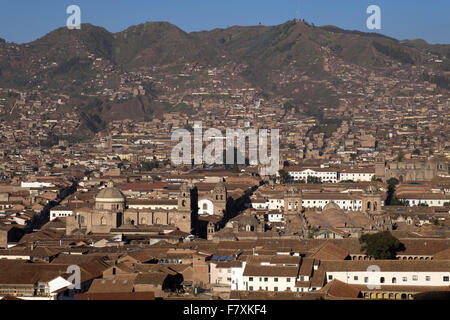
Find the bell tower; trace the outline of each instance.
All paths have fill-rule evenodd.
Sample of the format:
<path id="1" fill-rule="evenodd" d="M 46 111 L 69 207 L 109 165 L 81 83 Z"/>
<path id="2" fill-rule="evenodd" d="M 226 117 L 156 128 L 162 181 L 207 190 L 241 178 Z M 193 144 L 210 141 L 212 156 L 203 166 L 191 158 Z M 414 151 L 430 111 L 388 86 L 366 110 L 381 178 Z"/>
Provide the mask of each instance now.
<path id="1" fill-rule="evenodd" d="M 384 155 L 380 154 L 376 156 L 375 161 L 375 174 L 376 178 L 381 178 L 383 181 L 385 178 L 385 159 Z"/>
<path id="2" fill-rule="evenodd" d="M 191 234 L 191 187 L 185 183 L 181 185 L 179 194 L 178 199 L 178 212 L 174 219 L 175 225 L 182 231 Z"/>
<path id="3" fill-rule="evenodd" d="M 297 214 L 301 213 L 302 209 L 302 196 L 301 191 L 300 191 L 294 186 L 289 186 L 284 193 L 284 214 Z"/>
<path id="4" fill-rule="evenodd" d="M 371 185 L 370 185 L 363 194 L 362 197 L 362 211 L 366 213 L 367 214 L 373 214 L 382 212 L 381 207 L 381 194 L 377 188 Z"/>
<path id="5" fill-rule="evenodd" d="M 212 201 L 214 205 L 214 215 L 218 215 L 223 217 L 226 213 L 227 197 L 227 190 L 224 181 L 222 180 L 215 186 L 212 192 Z"/>

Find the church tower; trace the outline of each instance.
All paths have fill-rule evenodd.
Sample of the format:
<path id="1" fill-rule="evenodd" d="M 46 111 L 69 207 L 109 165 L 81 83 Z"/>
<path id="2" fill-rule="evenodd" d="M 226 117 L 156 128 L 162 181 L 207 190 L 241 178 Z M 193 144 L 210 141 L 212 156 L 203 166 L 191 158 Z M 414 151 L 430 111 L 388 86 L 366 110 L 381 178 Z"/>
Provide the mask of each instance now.
<path id="1" fill-rule="evenodd" d="M 183 183 L 180 188 L 178 199 L 178 209 L 176 214 L 173 220 L 177 228 L 184 232 L 191 234 L 192 225 L 191 218 L 192 211 L 191 210 L 191 188 L 187 183 Z"/>
<path id="2" fill-rule="evenodd" d="M 294 186 L 289 186 L 284 193 L 284 214 L 297 214 L 301 213 L 302 209 L 302 196 L 301 191 L 300 191 Z"/>
<path id="3" fill-rule="evenodd" d="M 381 213 L 381 194 L 376 187 L 370 185 L 363 194 L 362 197 L 362 211 L 369 215 L 372 214 Z"/>
<path id="4" fill-rule="evenodd" d="M 222 217 L 226 214 L 227 196 L 227 190 L 224 181 L 222 180 L 215 186 L 212 193 L 212 197 L 213 197 L 212 201 L 214 205 L 214 215 L 222 216 Z"/>
<path id="5" fill-rule="evenodd" d="M 375 174 L 376 178 L 381 178 L 383 181 L 385 178 L 385 157 L 381 154 L 380 154 L 376 156 L 375 161 Z"/>

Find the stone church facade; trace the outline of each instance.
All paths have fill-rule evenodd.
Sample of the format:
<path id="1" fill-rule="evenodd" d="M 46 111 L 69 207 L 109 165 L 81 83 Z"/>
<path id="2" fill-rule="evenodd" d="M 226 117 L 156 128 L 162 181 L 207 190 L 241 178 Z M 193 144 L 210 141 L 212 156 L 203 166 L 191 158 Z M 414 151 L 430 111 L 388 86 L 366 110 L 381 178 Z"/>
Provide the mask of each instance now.
<path id="1" fill-rule="evenodd" d="M 66 219 L 66 234 L 71 234 L 75 232 L 88 233 L 108 233 L 113 229 L 121 227 L 164 225 L 172 225 L 184 232 L 191 233 L 192 197 L 192 187 L 186 184 L 181 186 L 176 206 L 170 209 L 165 208 L 164 204 L 153 206 L 151 208 L 133 209 L 127 208 L 126 198 L 119 189 L 115 188 L 111 181 L 104 190 L 102 190 L 96 195 L 94 208 L 82 208 L 75 210 L 74 214 Z"/>
<path id="2" fill-rule="evenodd" d="M 425 181 L 430 181 L 438 175 L 448 175 L 449 166 L 446 160 L 435 159 L 422 161 L 418 160 L 389 161 L 385 161 L 384 157 L 380 155 L 381 156 L 376 157 L 375 174 L 377 177 L 382 178 L 385 182 L 391 178 L 395 178 L 402 182 Z"/>

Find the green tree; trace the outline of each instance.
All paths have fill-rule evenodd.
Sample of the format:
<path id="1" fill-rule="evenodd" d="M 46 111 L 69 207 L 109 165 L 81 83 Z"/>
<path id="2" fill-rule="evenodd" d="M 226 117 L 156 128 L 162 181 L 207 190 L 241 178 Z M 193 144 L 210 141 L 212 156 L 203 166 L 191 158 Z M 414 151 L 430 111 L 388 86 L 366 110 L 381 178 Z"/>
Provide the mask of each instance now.
<path id="1" fill-rule="evenodd" d="M 145 161 L 141 163 L 141 166 L 144 171 L 151 171 L 155 168 L 159 168 L 160 166 L 160 164 L 155 160 L 154 160 L 150 162 Z"/>
<path id="2" fill-rule="evenodd" d="M 389 231 L 386 231 L 373 234 L 365 234 L 361 236 L 359 240 L 362 245 L 361 249 L 365 254 L 378 260 L 395 259 L 398 251 L 404 250 L 404 247 L 399 240 L 392 235 Z"/>
<path id="3" fill-rule="evenodd" d="M 423 207 L 427 207 L 430 206 L 426 203 L 420 203 L 416 206 Z"/>
<path id="4" fill-rule="evenodd" d="M 375 182 L 376 181 L 382 182 L 382 179 L 381 178 L 377 178 L 374 174 L 371 179 L 371 181 Z"/>
<path id="5" fill-rule="evenodd" d="M 403 161 L 404 157 L 405 156 L 403 151 L 401 150 L 400 150 L 397 156 L 396 160 L 399 162 Z"/>
<path id="6" fill-rule="evenodd" d="M 288 172 L 282 169 L 281 168 L 278 172 L 278 173 L 280 177 L 280 181 L 282 184 L 286 184 L 290 182 L 291 178 Z"/>
<path id="7" fill-rule="evenodd" d="M 319 177 L 312 176 L 308 176 L 307 179 L 307 183 L 310 184 L 321 184 L 322 182 L 321 178 Z"/>
<path id="8" fill-rule="evenodd" d="M 405 200 L 402 200 L 398 199 L 395 193 L 396 191 L 396 186 L 399 182 L 399 180 L 395 178 L 389 178 L 391 179 L 387 180 L 388 188 L 386 201 L 386 205 L 404 206 L 408 206 Z"/>
<path id="9" fill-rule="evenodd" d="M 395 178 L 391 178 L 387 180 L 387 184 L 390 186 L 391 186 L 395 187 L 399 182 L 399 180 Z"/>

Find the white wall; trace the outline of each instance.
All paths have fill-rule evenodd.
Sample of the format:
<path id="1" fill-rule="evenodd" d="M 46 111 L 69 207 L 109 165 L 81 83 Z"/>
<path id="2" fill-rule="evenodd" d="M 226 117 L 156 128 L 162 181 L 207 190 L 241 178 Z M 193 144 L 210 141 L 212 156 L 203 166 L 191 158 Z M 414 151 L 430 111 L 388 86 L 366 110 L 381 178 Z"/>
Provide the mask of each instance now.
<path id="1" fill-rule="evenodd" d="M 24 188 L 39 188 L 48 187 L 52 187 L 54 186 L 52 183 L 44 182 L 21 182 L 21 187 Z"/>
<path id="2" fill-rule="evenodd" d="M 241 267 L 232 267 L 232 290 L 245 290 L 244 287 L 243 274 L 245 267 L 246 263 L 244 260 Z"/>
<path id="3" fill-rule="evenodd" d="M 282 222 L 284 218 L 284 214 L 280 212 L 281 213 L 272 213 L 268 214 L 268 221 L 271 222 Z"/>
<path id="4" fill-rule="evenodd" d="M 307 181 L 308 176 L 311 176 L 320 178 L 324 182 L 330 182 L 334 183 L 338 181 L 338 172 L 336 171 L 316 171 L 309 169 L 305 169 L 307 170 L 299 171 L 288 171 L 289 175 L 295 180 L 303 180 Z"/>
<path id="5" fill-rule="evenodd" d="M 213 215 L 214 211 L 214 205 L 212 201 L 208 199 L 203 199 L 198 201 L 198 208 L 199 206 L 198 213 L 200 215 Z M 204 205 L 206 205 L 206 209 L 204 209 Z"/>
<path id="6" fill-rule="evenodd" d="M 442 199 L 423 199 L 411 198 L 407 198 L 405 199 L 410 207 L 413 206 L 415 206 L 421 203 L 424 204 L 426 204 L 431 207 L 431 206 L 436 207 L 443 207 L 444 203 L 446 202 L 450 202 L 450 200 L 443 197 Z"/>
<path id="7" fill-rule="evenodd" d="M 448 272 L 426 272 L 422 271 L 418 272 L 403 272 L 399 271 L 393 272 L 382 272 L 360 271 L 344 272 L 340 271 L 336 272 L 326 272 L 326 278 L 328 282 L 334 279 L 337 279 L 343 282 L 351 284 L 368 285 L 378 285 L 419 286 L 449 286 L 450 282 L 443 282 L 443 276 L 450 276 L 450 267 Z M 381 277 L 385 279 L 384 283 L 379 282 Z M 392 283 L 392 278 L 396 277 L 396 283 Z M 413 276 L 417 276 L 417 280 L 413 280 Z M 429 280 L 427 280 L 426 276 L 430 276 Z M 365 282 L 365 278 L 368 278 L 367 282 Z M 328 278 L 332 275 L 332 279 Z M 355 276 L 359 278 L 355 280 Z M 405 277 L 406 281 L 403 281 Z"/>
<path id="8" fill-rule="evenodd" d="M 247 276 L 243 276 L 244 290 L 255 291 L 261 290 L 266 291 L 294 291 L 295 289 L 296 277 L 276 277 L 254 276 L 253 277 Z M 274 281 L 277 279 L 279 281 Z M 249 279 L 252 278 L 252 281 Z M 277 290 L 274 289 L 277 288 Z"/>
<path id="9" fill-rule="evenodd" d="M 372 178 L 375 174 L 375 172 L 371 173 L 359 173 L 345 172 L 341 172 L 340 175 L 339 180 L 342 181 L 348 180 L 359 181 L 371 181 Z"/>
<path id="10" fill-rule="evenodd" d="M 362 208 L 362 200 L 347 200 L 349 199 L 335 200 L 333 198 L 333 202 L 335 202 L 341 209 L 346 210 L 361 210 Z M 307 199 L 307 197 L 305 197 L 302 201 L 302 206 L 306 208 L 314 208 L 314 207 L 323 209 L 331 200 L 321 199 Z M 326 194 L 324 194 L 324 197 L 326 197 Z"/>
<path id="11" fill-rule="evenodd" d="M 50 210 L 50 221 L 51 221 L 59 217 L 64 217 L 71 216 L 73 214 L 73 210 Z"/>

